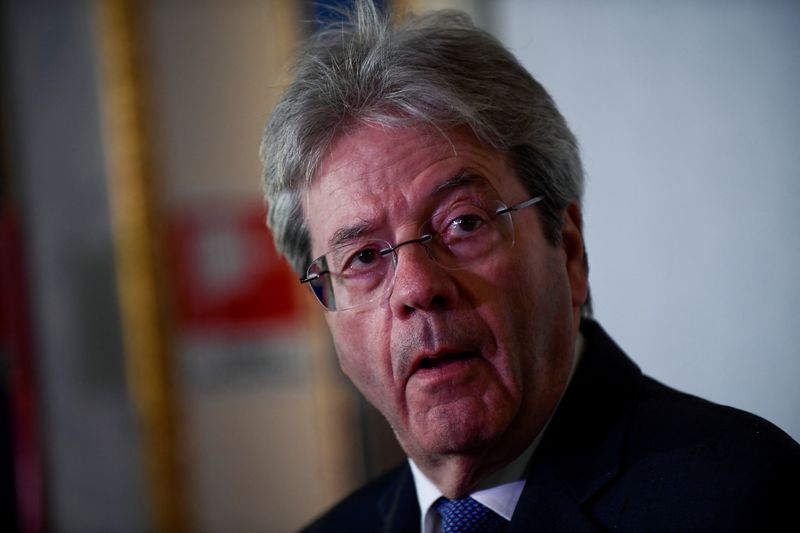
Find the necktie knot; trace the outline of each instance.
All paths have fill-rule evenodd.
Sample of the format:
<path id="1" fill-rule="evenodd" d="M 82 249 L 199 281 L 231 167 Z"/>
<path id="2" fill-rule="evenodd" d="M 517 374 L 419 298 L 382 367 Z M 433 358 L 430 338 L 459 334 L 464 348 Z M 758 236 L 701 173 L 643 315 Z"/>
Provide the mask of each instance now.
<path id="1" fill-rule="evenodd" d="M 492 510 L 470 497 L 452 499 L 441 498 L 434 503 L 434 507 L 441 517 L 442 525 L 441 529 L 442 533 L 494 533 L 500 531 L 507 521 Z"/>

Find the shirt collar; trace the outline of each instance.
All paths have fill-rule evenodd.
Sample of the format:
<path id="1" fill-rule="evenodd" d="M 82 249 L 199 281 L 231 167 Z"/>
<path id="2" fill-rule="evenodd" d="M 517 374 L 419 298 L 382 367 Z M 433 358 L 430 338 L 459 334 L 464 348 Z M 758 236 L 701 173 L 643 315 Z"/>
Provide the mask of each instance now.
<path id="1" fill-rule="evenodd" d="M 541 431 L 539 436 L 511 463 L 480 483 L 476 490 L 470 494 L 472 498 L 484 505 L 505 519 L 510 521 L 511 517 L 525 485 L 524 474 L 531 457 L 543 434 Z M 439 489 L 417 466 L 412 459 L 408 459 L 414 480 L 421 512 L 421 532 L 426 533 L 431 533 L 438 530 L 438 516 L 432 505 L 443 495 Z"/>

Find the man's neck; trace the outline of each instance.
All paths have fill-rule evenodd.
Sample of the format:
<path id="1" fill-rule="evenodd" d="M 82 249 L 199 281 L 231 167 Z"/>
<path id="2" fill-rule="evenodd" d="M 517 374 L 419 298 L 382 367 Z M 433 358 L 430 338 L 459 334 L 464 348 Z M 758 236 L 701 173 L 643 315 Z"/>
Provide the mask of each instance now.
<path id="1" fill-rule="evenodd" d="M 533 439 L 528 439 L 526 445 L 519 450 L 511 451 L 495 451 L 494 457 L 487 455 L 449 454 L 445 457 L 439 458 L 433 461 L 423 462 L 415 459 L 415 464 L 424 475 L 439 488 L 443 496 L 453 499 L 466 496 L 481 486 L 508 465 L 509 459 L 503 461 L 499 458 L 514 458 L 522 454 Z"/>

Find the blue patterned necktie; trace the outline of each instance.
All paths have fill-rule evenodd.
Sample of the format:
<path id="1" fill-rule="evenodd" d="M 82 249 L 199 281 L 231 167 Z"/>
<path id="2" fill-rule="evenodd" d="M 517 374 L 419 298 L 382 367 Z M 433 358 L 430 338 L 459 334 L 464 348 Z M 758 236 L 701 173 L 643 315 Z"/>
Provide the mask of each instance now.
<path id="1" fill-rule="evenodd" d="M 441 517 L 441 533 L 494 533 L 500 531 L 508 522 L 501 516 L 470 497 L 451 500 L 442 497 L 434 503 L 434 507 Z"/>

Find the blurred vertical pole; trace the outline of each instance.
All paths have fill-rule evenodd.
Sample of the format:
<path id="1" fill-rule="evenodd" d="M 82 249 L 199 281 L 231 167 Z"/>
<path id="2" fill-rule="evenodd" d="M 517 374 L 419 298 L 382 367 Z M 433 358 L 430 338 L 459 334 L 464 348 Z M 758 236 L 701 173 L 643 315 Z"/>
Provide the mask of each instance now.
<path id="1" fill-rule="evenodd" d="M 15 172 L 11 136 L 7 133 L 11 128 L 10 112 L 12 108 L 8 81 L 10 77 L 8 42 L 4 33 L 6 12 L 0 14 L 0 55 L 2 62 L 0 69 L 0 423 L 0 500 L 0 513 L 5 528 L 22 533 L 37 533 L 45 530 L 42 477 L 42 456 L 40 442 L 38 387 L 32 330 L 29 288 L 26 274 L 27 258 L 19 209 L 18 182 L 14 182 Z"/>
<path id="2" fill-rule="evenodd" d="M 117 282 L 120 300 L 128 379 L 141 430 L 143 459 L 154 524 L 158 532 L 178 532 L 188 530 L 179 447 L 178 393 L 175 386 L 174 355 L 169 341 L 160 235 L 160 223 L 151 143 L 147 86 L 143 67 L 140 19 L 136 9 L 142 5 L 128 0 L 96 1 L 101 71 L 101 94 L 116 260 Z"/>
<path id="3" fill-rule="evenodd" d="M 3 525 L 10 530 L 27 533 L 36 533 L 44 530 L 41 451 L 38 422 L 37 387 L 33 340 L 31 333 L 28 285 L 25 268 L 25 252 L 17 203 L 11 192 L 11 157 L 6 157 L 8 145 L 3 131 L 7 124 L 0 110 L 0 166 L 0 278 L 0 370 L 1 420 L 2 474 L 0 493 Z M 4 98 L 0 105 L 7 104 Z"/>

